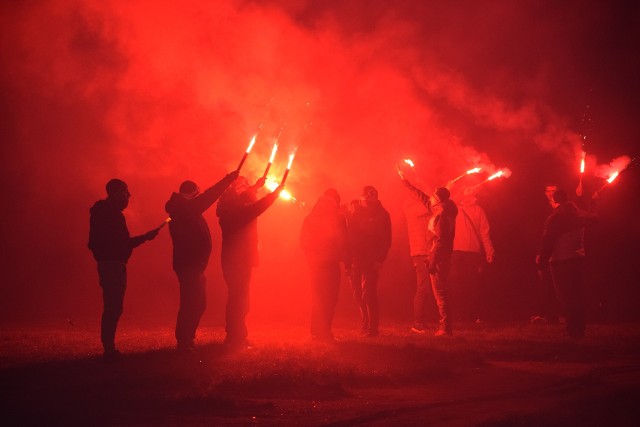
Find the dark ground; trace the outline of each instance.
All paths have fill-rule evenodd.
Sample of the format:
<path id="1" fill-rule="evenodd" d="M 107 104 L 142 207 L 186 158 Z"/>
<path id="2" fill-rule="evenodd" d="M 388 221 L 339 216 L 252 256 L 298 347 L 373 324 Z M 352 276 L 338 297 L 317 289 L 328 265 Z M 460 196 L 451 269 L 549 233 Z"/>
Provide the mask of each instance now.
<path id="1" fill-rule="evenodd" d="M 386 325 L 380 338 L 360 338 L 349 325 L 338 325 L 336 332 L 341 341 L 337 345 L 311 344 L 304 328 L 278 324 L 251 328 L 252 348 L 231 352 L 222 346 L 223 328 L 204 328 L 198 336 L 198 354 L 184 354 L 174 351 L 171 327 L 123 323 L 117 339 L 124 358 L 114 363 L 102 362 L 96 330 L 62 323 L 52 326 L 3 326 L 0 331 L 1 401 L 4 425 L 355 425 L 515 426 L 636 426 L 640 417 L 640 324 L 589 324 L 587 338 L 577 341 L 564 338 L 562 325 L 498 324 L 461 324 L 452 339 L 412 335 L 404 325 Z"/>

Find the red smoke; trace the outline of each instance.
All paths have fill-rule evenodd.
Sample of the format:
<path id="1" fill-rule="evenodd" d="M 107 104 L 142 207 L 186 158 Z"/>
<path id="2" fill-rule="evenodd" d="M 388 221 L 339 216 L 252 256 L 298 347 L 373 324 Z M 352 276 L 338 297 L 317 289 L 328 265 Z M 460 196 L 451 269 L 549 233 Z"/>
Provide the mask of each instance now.
<path id="1" fill-rule="evenodd" d="M 113 176 L 127 180 L 134 196 L 126 213 L 131 231 L 136 234 L 164 220 L 163 204 L 184 179 L 194 180 L 204 189 L 235 168 L 252 135 L 262 129 L 242 172 L 253 181 L 263 174 L 276 135 L 285 124 L 272 174 L 282 177 L 288 152 L 299 147 L 286 187 L 301 201 L 311 205 L 326 187 L 337 187 L 344 202 L 357 197 L 363 184 L 376 186 L 394 221 L 396 259 L 405 255 L 401 203 L 404 197 L 393 165 L 408 156 L 417 163 L 416 174 L 431 189 L 477 165 L 489 174 L 507 164 L 517 175 L 531 153 L 557 156 L 554 161 L 571 166 L 581 140 L 572 113 L 581 107 L 567 102 L 580 97 L 588 79 L 577 72 L 586 60 L 572 52 L 607 8 L 596 1 L 580 9 L 575 20 L 568 22 L 569 4 L 549 8 L 536 2 L 404 2 L 397 6 L 385 1 L 325 2 L 285 1 L 156 1 L 59 1 L 14 2 L 2 6 L 2 81 L 8 142 L 3 149 L 3 181 L 19 213 L 12 213 L 9 242 L 16 249 L 7 262 L 15 266 L 15 281 L 22 281 L 30 291 L 45 288 L 44 294 L 78 295 L 93 298 L 98 286 L 86 242 L 89 205 L 104 195 L 104 183 Z M 306 273 L 296 242 L 304 210 L 282 202 L 259 219 L 265 259 L 256 277 L 256 295 L 304 294 Z M 148 300 L 151 289 L 161 289 L 158 303 L 174 309 L 175 278 L 169 269 L 170 241 L 164 235 L 132 257 L 131 293 Z M 212 260 L 210 284 L 224 294 L 216 261 Z M 44 261 L 42 268 L 25 272 L 33 257 Z M 218 233 L 213 209 L 207 216 L 211 229 Z M 396 271 L 390 262 L 387 278 Z"/>

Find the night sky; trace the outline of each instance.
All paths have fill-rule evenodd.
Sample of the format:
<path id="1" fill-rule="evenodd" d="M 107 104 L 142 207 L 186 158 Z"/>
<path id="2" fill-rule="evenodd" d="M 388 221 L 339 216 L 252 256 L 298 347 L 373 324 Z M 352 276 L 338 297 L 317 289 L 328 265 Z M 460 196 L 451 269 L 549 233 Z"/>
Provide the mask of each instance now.
<path id="1" fill-rule="evenodd" d="M 496 318 L 515 319 L 529 315 L 528 299 L 536 279 L 534 259 L 547 208 L 542 189 L 553 181 L 573 192 L 579 180 L 580 152 L 587 151 L 587 169 L 583 181 L 588 194 L 601 187 L 611 171 L 625 167 L 638 153 L 638 120 L 640 92 L 640 14 L 630 2 L 583 0 L 557 1 L 225 1 L 39 1 L 1 2 L 1 182 L 3 197 L 0 320 L 98 318 L 101 304 L 95 262 L 87 248 L 89 208 L 105 195 L 104 185 L 113 176 L 127 181 L 133 197 L 125 214 L 132 235 L 141 234 L 165 220 L 164 204 L 182 181 L 190 178 L 206 189 L 236 167 L 252 136 L 260 129 L 255 146 L 242 171 L 252 181 L 262 174 L 275 137 L 284 125 L 272 174 L 282 176 L 289 151 L 299 148 L 286 186 L 299 203 L 280 200 L 259 219 L 263 258 L 253 277 L 252 316 L 298 322 L 308 316 L 307 270 L 298 243 L 300 225 L 309 208 L 327 187 L 336 187 L 345 203 L 358 197 L 363 185 L 374 185 L 393 220 L 394 243 L 381 277 L 382 318 L 409 319 L 413 281 L 402 206 L 407 194 L 396 173 L 395 164 L 409 157 L 416 163 L 413 179 L 429 191 L 477 165 L 484 171 L 460 181 L 460 186 L 476 184 L 504 167 L 512 176 L 483 184 L 479 199 L 490 219 L 497 255 L 488 290 Z M 630 166 L 599 198 L 600 223 L 588 233 L 590 313 L 600 319 L 633 317 L 639 298 L 636 284 L 640 266 L 640 181 L 638 169 Z M 157 239 L 138 248 L 130 260 L 125 315 L 163 319 L 177 312 L 178 284 L 171 267 L 171 242 L 165 229 Z M 214 238 L 214 250 L 208 271 L 209 306 L 206 319 L 220 321 L 226 290 L 219 267 L 219 230 L 214 208 L 205 214 Z M 355 313 L 356 307 L 342 298 L 342 311 Z"/>

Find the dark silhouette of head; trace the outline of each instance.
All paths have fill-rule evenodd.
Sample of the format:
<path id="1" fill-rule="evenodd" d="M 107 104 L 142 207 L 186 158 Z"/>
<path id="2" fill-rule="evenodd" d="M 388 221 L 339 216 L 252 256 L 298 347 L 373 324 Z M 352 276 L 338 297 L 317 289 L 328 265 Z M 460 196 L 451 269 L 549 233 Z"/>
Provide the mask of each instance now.
<path id="1" fill-rule="evenodd" d="M 341 205 L 340 204 L 341 199 L 339 194 L 337 190 L 333 188 L 329 188 L 322 194 L 325 196 L 329 197 L 334 200 L 337 206 Z"/>
<path id="2" fill-rule="evenodd" d="M 199 193 L 199 188 L 195 182 L 188 180 L 183 182 L 180 186 L 179 190 L 180 194 L 185 195 L 183 196 L 193 197 L 197 196 Z"/>
<path id="3" fill-rule="evenodd" d="M 563 189 L 558 188 L 553 192 L 552 197 L 553 202 L 554 202 L 559 205 L 563 204 L 568 202 L 569 200 L 567 192 Z"/>
<path id="4" fill-rule="evenodd" d="M 119 179 L 113 178 L 106 184 L 107 200 L 114 205 L 117 209 L 122 210 L 126 209 L 128 205 L 129 199 L 131 195 L 125 182 Z"/>
<path id="5" fill-rule="evenodd" d="M 433 196 L 436 201 L 436 203 L 442 203 L 448 201 L 450 198 L 450 192 L 447 188 L 443 187 L 439 187 L 434 191 Z"/>

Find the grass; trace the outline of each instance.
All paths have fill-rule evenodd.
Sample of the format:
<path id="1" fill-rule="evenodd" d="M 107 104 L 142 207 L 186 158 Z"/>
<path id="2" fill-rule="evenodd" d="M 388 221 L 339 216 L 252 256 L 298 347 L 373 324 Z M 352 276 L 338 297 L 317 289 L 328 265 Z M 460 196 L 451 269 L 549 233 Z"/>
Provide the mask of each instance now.
<path id="1" fill-rule="evenodd" d="M 118 346 L 126 355 L 115 363 L 103 363 L 96 330 L 67 325 L 0 328 L 1 397 L 8 415 L 19 425 L 29 424 L 100 425 L 265 425 L 380 424 L 419 424 L 427 414 L 432 425 L 464 425 L 474 417 L 471 424 L 543 420 L 537 413 L 559 414 L 556 403 L 578 404 L 599 395 L 605 401 L 623 390 L 637 393 L 640 389 L 640 324 L 590 325 L 587 338 L 577 341 L 564 338 L 562 325 L 511 324 L 460 325 L 452 339 L 413 335 L 404 324 L 387 326 L 379 338 L 361 338 L 351 329 L 337 327 L 338 345 L 311 343 L 303 326 L 267 325 L 251 330 L 252 348 L 229 352 L 222 343 L 224 335 L 222 328 L 201 328 L 198 337 L 199 350 L 195 355 L 176 352 L 172 328 L 124 326 L 118 331 Z M 633 404 L 618 413 L 627 416 L 636 415 Z M 567 414 L 559 420 L 570 425 L 576 420 Z M 489 409 L 505 401 L 510 402 L 499 411 Z"/>

